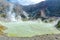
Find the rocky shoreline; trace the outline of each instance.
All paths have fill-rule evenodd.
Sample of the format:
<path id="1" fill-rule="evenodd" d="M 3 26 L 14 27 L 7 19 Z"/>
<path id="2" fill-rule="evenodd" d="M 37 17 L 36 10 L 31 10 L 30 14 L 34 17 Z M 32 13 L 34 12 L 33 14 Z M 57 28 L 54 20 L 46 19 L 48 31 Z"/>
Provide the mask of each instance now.
<path id="1" fill-rule="evenodd" d="M 50 35 L 47 34 L 45 35 L 43 35 L 31 37 L 19 37 L 21 38 L 17 37 L 12 37 L 0 36 L 0 40 L 60 40 L 60 34 L 48 34 Z"/>

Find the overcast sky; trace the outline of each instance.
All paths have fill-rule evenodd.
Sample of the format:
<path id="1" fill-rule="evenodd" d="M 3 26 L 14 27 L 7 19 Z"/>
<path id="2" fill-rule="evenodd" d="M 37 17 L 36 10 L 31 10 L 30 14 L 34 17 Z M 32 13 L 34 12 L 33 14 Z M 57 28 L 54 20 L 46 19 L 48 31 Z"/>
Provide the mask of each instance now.
<path id="1" fill-rule="evenodd" d="M 39 3 L 40 2 L 45 0 L 9 0 L 12 2 L 17 2 L 23 5 L 27 5 Z"/>

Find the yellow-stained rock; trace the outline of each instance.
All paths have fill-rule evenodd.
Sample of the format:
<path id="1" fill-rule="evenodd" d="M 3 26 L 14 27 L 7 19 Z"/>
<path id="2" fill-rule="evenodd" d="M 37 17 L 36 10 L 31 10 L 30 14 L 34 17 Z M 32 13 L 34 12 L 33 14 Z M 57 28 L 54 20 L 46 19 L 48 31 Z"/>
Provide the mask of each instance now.
<path id="1" fill-rule="evenodd" d="M 0 35 L 5 35 L 5 33 L 3 31 L 7 29 L 6 27 L 0 24 Z"/>

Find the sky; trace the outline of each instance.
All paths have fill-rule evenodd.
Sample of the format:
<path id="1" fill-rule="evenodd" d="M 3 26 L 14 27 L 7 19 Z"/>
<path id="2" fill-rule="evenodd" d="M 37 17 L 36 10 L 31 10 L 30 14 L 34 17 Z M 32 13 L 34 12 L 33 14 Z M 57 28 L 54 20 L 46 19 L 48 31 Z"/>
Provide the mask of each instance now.
<path id="1" fill-rule="evenodd" d="M 45 1 L 43 0 L 18 0 L 21 4 L 25 5 L 34 4 L 38 3 L 42 1 Z"/>
<path id="2" fill-rule="evenodd" d="M 27 5 L 34 4 L 38 3 L 42 1 L 46 1 L 44 0 L 9 0 L 12 2 L 17 2 L 23 5 Z"/>

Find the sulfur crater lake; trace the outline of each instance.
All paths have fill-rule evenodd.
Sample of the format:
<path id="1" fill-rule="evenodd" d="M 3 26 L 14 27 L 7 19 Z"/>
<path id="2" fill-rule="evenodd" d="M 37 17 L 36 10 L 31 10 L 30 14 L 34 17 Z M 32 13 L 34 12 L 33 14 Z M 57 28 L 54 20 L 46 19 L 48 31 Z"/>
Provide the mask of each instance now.
<path id="1" fill-rule="evenodd" d="M 4 22 L 0 21 L 0 24 L 4 25 L 4 26 L 8 28 L 3 32 L 8 33 L 6 35 L 10 37 L 30 37 L 34 36 L 39 35 L 52 34 L 60 34 L 60 31 L 54 27 L 54 23 L 56 22 L 49 23 L 45 23 L 41 21 L 25 21 L 13 22 Z"/>

